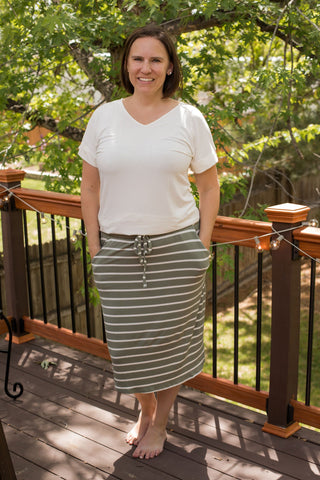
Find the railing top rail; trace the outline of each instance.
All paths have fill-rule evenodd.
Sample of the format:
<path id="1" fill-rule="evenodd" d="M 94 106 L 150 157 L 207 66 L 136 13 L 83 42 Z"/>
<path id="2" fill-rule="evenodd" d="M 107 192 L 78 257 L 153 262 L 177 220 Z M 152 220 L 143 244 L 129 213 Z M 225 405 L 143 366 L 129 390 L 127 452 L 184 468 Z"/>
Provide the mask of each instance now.
<path id="1" fill-rule="evenodd" d="M 80 195 L 73 195 L 62 193 L 36 190 L 20 187 L 14 189 L 15 201 L 16 208 L 27 210 L 35 210 L 42 213 L 58 215 L 74 218 L 81 218 L 81 199 Z M 272 232 L 271 222 L 267 222 L 243 219 L 222 216 L 218 216 L 212 236 L 212 240 L 219 243 L 230 242 L 249 247 L 256 247 L 254 237 L 260 237 L 260 243 L 263 250 L 269 250 L 270 246 L 270 236 Z M 261 238 L 264 234 L 266 236 Z"/>
<path id="2" fill-rule="evenodd" d="M 268 222 L 236 218 L 232 217 L 218 216 L 215 225 L 212 236 L 212 241 L 220 243 L 227 242 L 233 242 L 231 243 L 251 247 L 256 247 L 255 237 L 259 237 L 259 240 L 262 250 L 270 250 L 270 237 L 273 233 L 272 228 L 272 224 Z"/>
<path id="3" fill-rule="evenodd" d="M 320 229 L 313 227 L 304 227 L 296 229 L 293 233 L 294 239 L 298 243 L 299 253 L 300 256 L 304 256 L 304 252 L 314 258 L 320 258 Z"/>
<path id="4" fill-rule="evenodd" d="M 42 213 L 46 213 L 81 219 L 81 199 L 80 195 L 74 195 L 62 193 L 45 191 L 34 190 L 21 187 L 14 189 L 15 201 L 16 208 L 27 210 L 35 210 Z"/>

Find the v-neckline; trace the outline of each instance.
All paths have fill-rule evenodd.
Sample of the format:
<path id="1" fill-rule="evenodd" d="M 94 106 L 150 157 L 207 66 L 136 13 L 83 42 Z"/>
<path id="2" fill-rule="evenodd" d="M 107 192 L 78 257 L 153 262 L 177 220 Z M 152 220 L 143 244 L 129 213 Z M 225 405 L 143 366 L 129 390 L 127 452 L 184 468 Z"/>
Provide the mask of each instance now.
<path id="1" fill-rule="evenodd" d="M 125 106 L 124 101 L 124 99 L 121 99 L 121 104 L 123 109 L 126 113 L 134 122 L 140 126 L 145 127 L 151 126 L 167 116 L 172 112 L 179 106 L 180 102 L 179 102 L 173 106 L 170 110 L 162 115 L 156 119 L 148 123 L 143 123 L 139 121 L 130 113 L 129 112 Z"/>

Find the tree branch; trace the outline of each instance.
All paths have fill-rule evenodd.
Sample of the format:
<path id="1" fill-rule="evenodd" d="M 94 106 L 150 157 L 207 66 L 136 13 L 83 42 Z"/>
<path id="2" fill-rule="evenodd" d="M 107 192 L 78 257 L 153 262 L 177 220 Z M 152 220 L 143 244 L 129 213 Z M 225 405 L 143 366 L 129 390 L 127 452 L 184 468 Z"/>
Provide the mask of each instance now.
<path id="1" fill-rule="evenodd" d="M 92 61 L 92 56 L 87 52 L 84 49 L 80 48 L 78 44 L 72 43 L 70 46 L 70 50 L 73 57 L 79 66 L 82 70 L 92 82 L 94 88 L 102 94 L 106 102 L 110 101 L 114 87 L 114 85 L 108 80 L 104 80 L 105 73 L 101 71 L 96 71 L 95 69 L 91 68 L 90 64 Z"/>
<path id="2" fill-rule="evenodd" d="M 231 11 L 222 11 L 216 12 L 216 14 L 209 18 L 206 18 L 202 16 L 197 17 L 193 17 L 190 21 L 180 18 L 163 23 L 164 28 L 171 34 L 175 36 L 180 34 L 214 27 L 221 27 L 229 23 L 239 21 L 240 14 L 236 9 Z M 279 28 L 272 24 L 268 24 L 262 20 L 258 16 L 254 19 L 256 24 L 260 29 L 262 31 L 271 34 L 275 32 L 275 36 L 286 42 L 294 48 L 302 53 L 307 55 L 312 58 L 318 59 L 318 56 L 308 51 L 307 52 L 308 44 L 308 40 L 306 40 L 306 45 L 304 46 L 292 38 L 288 38 L 288 35 Z M 242 16 L 243 19 L 253 18 L 247 14 Z M 277 1 L 275 0 L 275 3 L 284 3 Z M 215 15 L 219 12 L 219 16 Z"/>

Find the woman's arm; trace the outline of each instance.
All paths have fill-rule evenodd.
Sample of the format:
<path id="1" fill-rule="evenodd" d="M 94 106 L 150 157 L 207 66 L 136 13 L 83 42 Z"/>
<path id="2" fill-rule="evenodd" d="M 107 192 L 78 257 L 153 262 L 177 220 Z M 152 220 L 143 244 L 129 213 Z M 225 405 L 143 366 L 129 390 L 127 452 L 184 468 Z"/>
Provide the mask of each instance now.
<path id="1" fill-rule="evenodd" d="M 219 208 L 220 200 L 220 190 L 216 166 L 214 166 L 199 174 L 195 174 L 195 179 L 199 195 L 200 225 L 200 229 L 199 238 L 207 249 L 210 248 L 212 232 Z"/>
<path id="2" fill-rule="evenodd" d="M 98 215 L 100 203 L 100 183 L 99 172 L 97 168 L 92 166 L 84 160 L 83 163 L 81 189 L 81 203 L 82 215 L 86 228 L 89 251 L 91 258 L 100 250 L 100 243 L 99 228 Z"/>

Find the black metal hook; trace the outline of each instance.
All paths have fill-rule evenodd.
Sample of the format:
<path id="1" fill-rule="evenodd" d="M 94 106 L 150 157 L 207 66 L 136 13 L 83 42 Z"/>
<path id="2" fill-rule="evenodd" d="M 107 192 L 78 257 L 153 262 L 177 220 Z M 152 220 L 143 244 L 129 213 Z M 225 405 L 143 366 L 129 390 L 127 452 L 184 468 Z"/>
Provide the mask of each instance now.
<path id="1" fill-rule="evenodd" d="M 5 353 L 7 353 L 7 358 L 5 378 L 5 382 L 4 389 L 6 394 L 11 398 L 16 399 L 23 394 L 23 386 L 22 384 L 18 382 L 14 383 L 13 387 L 13 391 L 16 392 L 17 388 L 19 389 L 18 393 L 14 394 L 10 393 L 8 389 L 9 377 L 9 372 L 11 355 L 12 339 L 12 328 L 10 323 L 3 313 L 1 309 L 0 312 L 0 318 L 4 320 L 7 326 L 9 335 L 8 345 L 8 349 L 6 350 L 0 350 L 0 352 Z"/>

